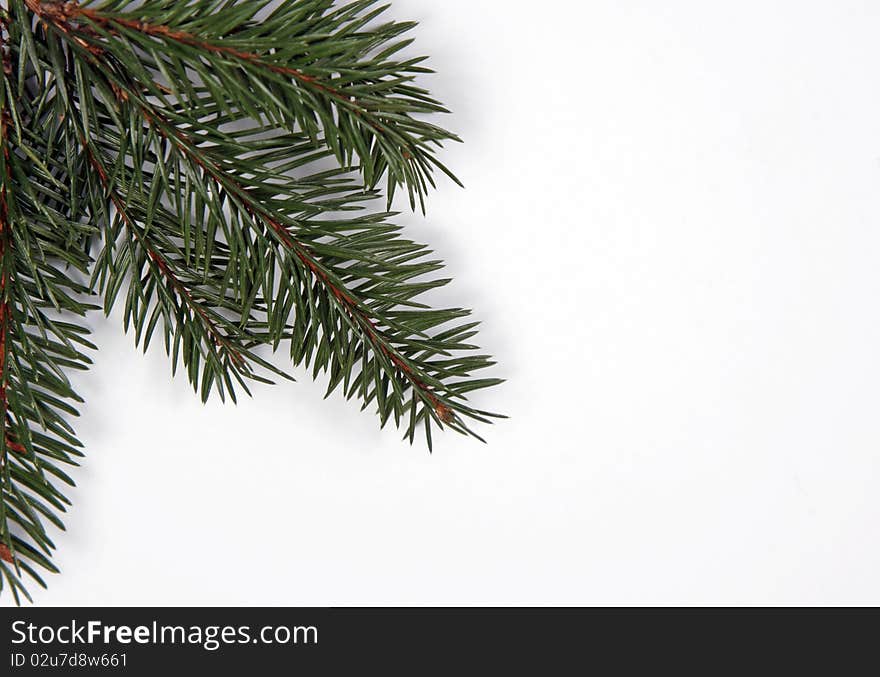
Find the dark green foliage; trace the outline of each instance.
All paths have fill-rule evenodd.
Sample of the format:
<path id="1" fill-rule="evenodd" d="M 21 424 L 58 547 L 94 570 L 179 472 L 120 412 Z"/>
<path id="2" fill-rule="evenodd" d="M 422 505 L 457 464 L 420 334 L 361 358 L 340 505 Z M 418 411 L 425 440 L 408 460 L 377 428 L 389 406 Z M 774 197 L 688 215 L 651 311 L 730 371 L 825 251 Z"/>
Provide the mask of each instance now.
<path id="1" fill-rule="evenodd" d="M 401 57 L 412 24 L 383 21 L 384 8 L 369 0 L 338 6 L 327 0 L 175 0 L 84 2 L 10 1 L 0 15 L 3 67 L 0 95 L 0 403 L 5 432 L 0 438 L 0 584 L 19 602 L 25 575 L 43 585 L 37 569 L 54 570 L 46 524 L 62 525 L 58 518 L 67 503 L 58 486 L 71 483 L 62 466 L 76 463 L 80 446 L 69 423 L 79 400 L 66 375 L 90 364 L 83 317 L 90 308 L 124 306 L 125 325 L 145 351 L 152 341 L 161 343 L 204 400 L 213 392 L 232 399 L 251 382 L 290 376 L 262 357 L 261 346 L 288 351 L 292 365 L 306 365 L 314 376 L 326 374 L 328 394 L 336 390 L 378 412 L 382 426 L 393 420 L 411 442 L 421 429 L 430 445 L 434 426 L 472 435 L 467 420 L 487 422 L 493 415 L 470 407 L 466 395 L 500 382 L 478 374 L 493 363 L 471 344 L 476 325 L 462 308 L 432 309 L 420 300 L 421 294 L 448 282 L 435 276 L 442 266 L 425 246 L 406 239 L 384 209 L 397 189 L 405 189 L 413 206 L 422 205 L 436 170 L 452 176 L 435 155 L 441 144 L 456 137 L 425 119 L 445 110 L 413 81 L 427 71 L 420 58 Z"/>

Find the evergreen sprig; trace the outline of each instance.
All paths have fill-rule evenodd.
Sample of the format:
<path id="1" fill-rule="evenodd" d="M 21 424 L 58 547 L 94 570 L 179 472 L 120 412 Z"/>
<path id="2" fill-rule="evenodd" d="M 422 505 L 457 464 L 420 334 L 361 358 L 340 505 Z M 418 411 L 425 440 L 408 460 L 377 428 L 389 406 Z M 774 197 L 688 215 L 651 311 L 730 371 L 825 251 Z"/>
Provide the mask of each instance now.
<path id="1" fill-rule="evenodd" d="M 402 429 L 411 443 L 422 430 L 430 448 L 434 426 L 476 436 L 467 421 L 489 422 L 495 415 L 470 406 L 467 395 L 501 382 L 479 374 L 494 363 L 471 343 L 477 328 L 466 309 L 428 307 L 420 295 L 449 282 L 435 275 L 443 267 L 426 246 L 405 238 L 387 208 L 375 207 L 384 178 L 387 206 L 398 189 L 405 189 L 412 207 L 421 207 L 438 171 L 455 178 L 436 156 L 441 145 L 457 137 L 427 120 L 446 109 L 415 82 L 427 70 L 421 58 L 403 57 L 412 23 L 383 22 L 384 5 L 361 0 L 338 6 L 330 0 L 176 0 L 81 2 L 10 1 L 0 12 L 0 49 L 3 65 L 0 104 L 0 400 L 4 429 L 0 439 L 0 589 L 9 588 L 16 602 L 26 596 L 25 576 L 44 586 L 39 569 L 55 571 L 47 523 L 63 529 L 59 516 L 68 504 L 58 486 L 72 483 L 61 467 L 77 463 L 80 445 L 69 422 L 79 401 L 67 375 L 90 364 L 85 313 L 122 304 L 125 327 L 144 350 L 156 339 L 204 400 L 213 393 L 233 399 L 252 382 L 291 377 L 266 355 L 285 346 L 292 365 L 308 366 L 314 378 L 326 373 L 328 395 L 338 389 Z"/>

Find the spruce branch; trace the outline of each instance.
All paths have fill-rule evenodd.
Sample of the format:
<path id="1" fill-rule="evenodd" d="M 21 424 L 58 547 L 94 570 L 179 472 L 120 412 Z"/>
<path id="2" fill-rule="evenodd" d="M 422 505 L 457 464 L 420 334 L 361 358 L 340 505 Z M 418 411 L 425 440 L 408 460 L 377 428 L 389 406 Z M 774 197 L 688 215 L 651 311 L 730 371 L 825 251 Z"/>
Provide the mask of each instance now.
<path id="1" fill-rule="evenodd" d="M 51 97 L 45 92 L 32 99 L 15 95 L 20 91 L 12 39 L 17 33 L 10 14 L 4 10 L 0 28 L 3 80 L 0 90 L 0 420 L 4 429 L 0 439 L 0 590 L 8 588 L 16 603 L 29 596 L 22 579 L 26 576 L 44 586 L 39 570 L 57 571 L 49 558 L 54 547 L 46 523 L 62 528 L 58 514 L 64 511 L 68 502 L 58 485 L 73 484 L 61 466 L 76 464 L 80 445 L 68 420 L 77 415 L 75 404 L 81 401 L 69 382 L 68 371 L 85 369 L 91 361 L 82 350 L 91 348 L 85 327 L 76 321 L 91 307 L 82 299 L 89 291 L 72 273 L 87 271 L 88 261 L 82 243 L 92 228 L 79 219 L 81 204 L 74 200 L 68 186 L 78 184 L 67 175 L 68 167 L 51 148 L 58 141 L 51 123 Z"/>
<path id="2" fill-rule="evenodd" d="M 133 8 L 130 0 L 103 3 L 96 10 L 87 3 L 26 1 L 28 7 L 86 51 L 99 55 L 109 52 L 150 81 L 150 68 L 166 78 L 168 91 L 159 82 L 150 82 L 149 94 L 186 95 L 192 71 L 216 94 L 226 90 L 242 104 L 257 91 L 266 95 L 260 106 L 247 106 L 247 112 L 255 118 L 266 116 L 276 124 L 304 129 L 316 140 L 321 132 L 342 166 L 357 166 L 371 188 L 387 173 L 389 205 L 397 186 L 407 187 L 412 205 L 418 199 L 422 205 L 435 168 L 458 181 L 437 157 L 434 148 L 459 137 L 416 116 L 449 111 L 413 83 L 415 75 L 429 73 L 418 58 L 397 61 L 391 58 L 411 41 L 397 39 L 415 24 L 391 22 L 365 30 L 387 7 L 375 8 L 375 0 L 355 2 L 334 10 L 331 2 L 320 0 L 281 3 L 270 16 L 258 21 L 254 17 L 271 2 L 263 0 L 240 3 L 218 3 L 213 0 L 189 0 L 183 7 L 175 0 L 158 0 Z M 210 18 L 221 15 L 228 20 L 214 24 Z"/>
<path id="3" fill-rule="evenodd" d="M 46 522 L 59 526 L 66 500 L 57 486 L 70 482 L 59 466 L 76 462 L 80 446 L 68 421 L 79 401 L 66 373 L 89 366 L 87 332 L 80 322 L 97 294 L 106 313 L 123 303 L 123 324 L 145 351 L 159 335 L 175 372 L 180 365 L 203 400 L 213 393 L 234 399 L 252 383 L 291 378 L 291 372 L 265 356 L 286 345 L 290 367 L 306 366 L 314 378 L 325 375 L 328 395 L 336 391 L 377 411 L 382 427 L 392 421 L 412 444 L 421 429 L 430 450 L 434 430 L 448 428 L 480 439 L 471 426 L 498 417 L 468 403 L 471 393 L 500 384 L 500 379 L 478 375 L 495 363 L 472 343 L 477 327 L 466 308 L 432 308 L 422 296 L 450 282 L 436 276 L 443 266 L 426 246 L 405 238 L 388 207 L 397 188 L 406 190 L 412 207 L 422 206 L 436 170 L 453 177 L 436 156 L 442 144 L 458 137 L 427 120 L 447 110 L 414 81 L 428 71 L 421 58 L 402 57 L 413 23 L 381 22 L 386 8 L 367 0 L 337 6 L 330 0 L 267 1 L 181 0 L 78 2 L 12 0 L 2 14 L 3 89 L 0 102 L 0 412 L 5 428 L 0 440 L 3 499 L 0 509 L 0 584 L 25 597 L 24 574 L 42 583 L 36 568 L 54 571 Z"/>

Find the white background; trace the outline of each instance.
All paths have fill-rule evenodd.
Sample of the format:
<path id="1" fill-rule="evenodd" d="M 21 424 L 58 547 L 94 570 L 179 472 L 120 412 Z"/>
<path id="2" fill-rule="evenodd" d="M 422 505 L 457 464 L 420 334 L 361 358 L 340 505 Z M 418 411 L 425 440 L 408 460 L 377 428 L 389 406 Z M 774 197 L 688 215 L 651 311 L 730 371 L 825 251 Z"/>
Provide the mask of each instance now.
<path id="1" fill-rule="evenodd" d="M 487 431 L 489 445 L 443 436 L 432 455 L 377 427 L 374 417 L 337 398 L 322 402 L 323 387 L 308 381 L 257 390 L 254 401 L 202 407 L 183 378 L 173 379 L 161 347 L 142 357 L 117 321 L 95 317 L 97 365 L 80 383 L 88 403 L 78 426 L 88 451 L 56 558 L 64 572 L 34 597 L 39 604 L 207 604 L 809 603 L 880 602 L 880 81 L 880 4 L 868 0 L 739 2 L 600 0 L 545 3 L 460 0 L 394 0 L 394 17 L 420 20 L 417 47 L 438 71 L 427 83 L 455 112 L 445 122 L 466 139 L 443 156 L 468 185 L 464 192 L 446 181 L 430 200 L 428 217 L 404 215 L 411 236 L 434 244 L 456 279 L 443 299 L 474 306 L 484 323 L 482 343 L 498 357 L 508 383 L 480 402 L 513 417 Z"/>

